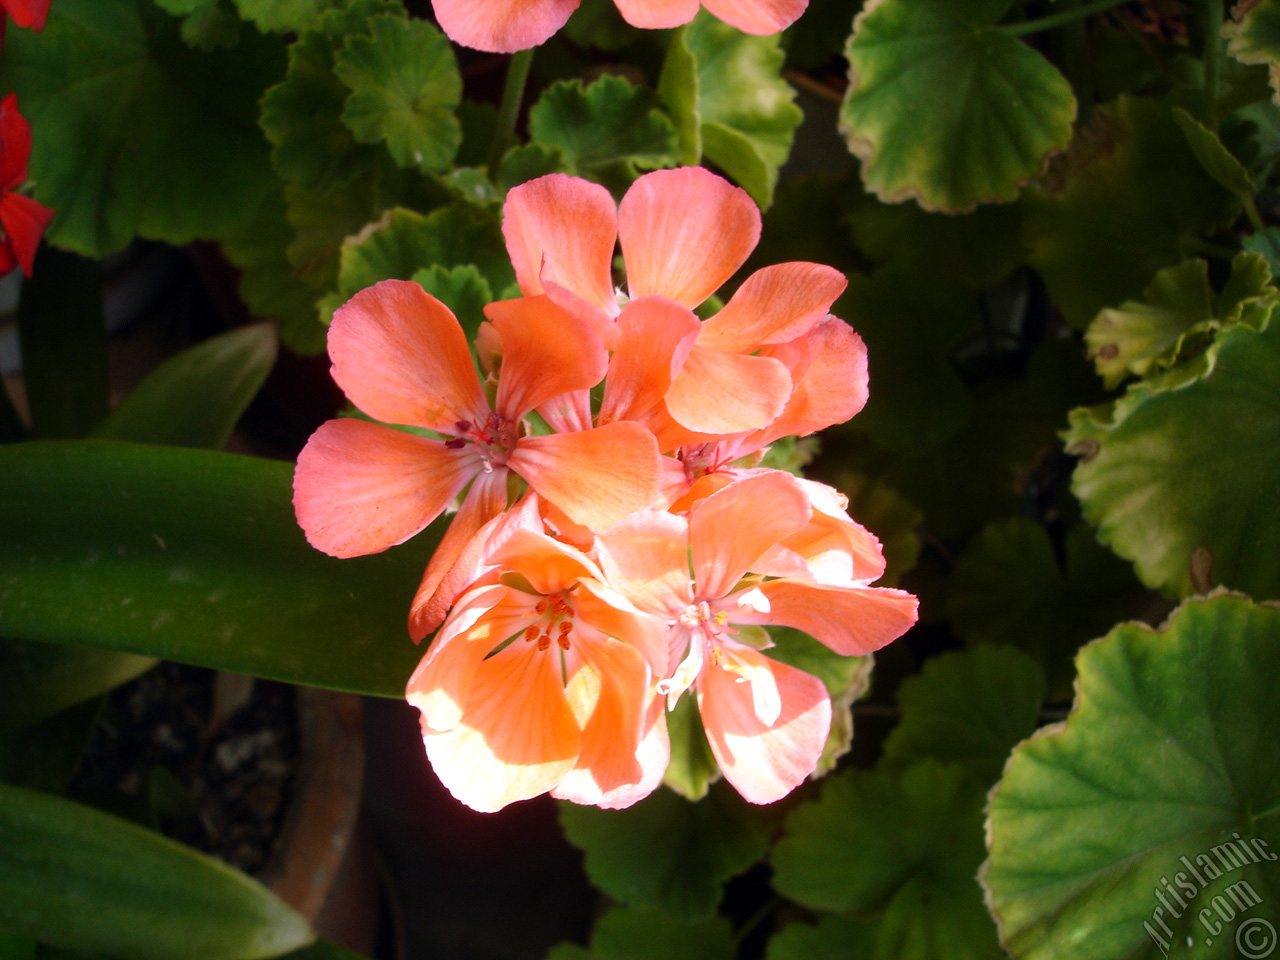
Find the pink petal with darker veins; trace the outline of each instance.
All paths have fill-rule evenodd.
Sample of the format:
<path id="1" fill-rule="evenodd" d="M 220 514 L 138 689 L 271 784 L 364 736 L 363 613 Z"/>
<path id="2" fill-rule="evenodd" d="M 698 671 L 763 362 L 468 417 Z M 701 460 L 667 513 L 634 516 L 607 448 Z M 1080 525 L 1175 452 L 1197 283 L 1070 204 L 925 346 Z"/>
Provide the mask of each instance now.
<path id="1" fill-rule="evenodd" d="M 637 179 L 621 201 L 619 212 L 619 233 L 631 298 L 658 295 L 690 308 L 700 304 L 736 272 L 759 241 L 760 213 L 747 193 L 699 166 L 651 172 Z"/>
<path id="2" fill-rule="evenodd" d="M 332 556 L 345 558 L 380 552 L 415 535 L 439 515 L 481 467 L 477 457 L 446 448 L 442 442 L 419 437 L 382 425 L 353 418 L 327 421 L 312 436 L 300 454 L 294 476 L 294 504 L 298 522 L 312 546 Z"/>
<path id="3" fill-rule="evenodd" d="M 487 52 L 512 53 L 539 45 L 561 28 L 579 4 L 580 0 L 432 0 L 434 11 L 441 28 L 450 39 L 462 45 Z"/>
<path id="4" fill-rule="evenodd" d="M 722 646 L 722 662 L 707 666 L 698 681 L 698 706 L 710 746 L 723 775 L 751 803 L 766 804 L 783 798 L 813 772 L 825 743 L 831 723 L 830 699 L 824 684 L 817 678 L 737 644 L 732 650 Z M 759 717 L 756 685 L 769 683 L 780 712 L 770 725 Z"/>
<path id="5" fill-rule="evenodd" d="M 511 188 L 504 205 L 502 230 L 522 294 L 527 296 L 543 294 L 547 280 L 559 285 L 610 316 L 619 312 L 612 282 L 612 263 L 617 233 L 617 207 L 606 188 L 586 180 L 564 174 L 551 174 Z"/>
<path id="6" fill-rule="evenodd" d="M 456 422 L 484 423 L 489 411 L 464 334 L 452 312 L 415 283 L 388 279 L 358 293 L 335 311 L 327 338 L 333 377 L 349 399 L 365 414 L 388 423 L 406 424 L 457 434 Z"/>

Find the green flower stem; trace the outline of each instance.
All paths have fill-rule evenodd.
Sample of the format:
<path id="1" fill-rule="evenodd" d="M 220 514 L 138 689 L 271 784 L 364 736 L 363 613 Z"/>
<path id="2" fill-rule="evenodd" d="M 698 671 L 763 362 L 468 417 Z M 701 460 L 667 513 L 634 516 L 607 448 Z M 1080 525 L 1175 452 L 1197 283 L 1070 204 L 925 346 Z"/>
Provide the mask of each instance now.
<path id="1" fill-rule="evenodd" d="M 1221 54 L 1221 28 L 1224 16 L 1224 0 L 1204 0 L 1204 48 L 1203 52 L 1204 70 L 1204 123 L 1207 128 L 1216 133 L 1218 129 L 1218 94 Z"/>
<path id="2" fill-rule="evenodd" d="M 1096 0 L 1078 7 L 1035 20 L 1003 25 L 998 28 L 1011 35 L 1018 36 L 1046 31 L 1080 20 L 1120 5 L 1127 0 Z"/>
<path id="3" fill-rule="evenodd" d="M 516 125 L 532 60 L 533 48 L 516 52 L 509 63 L 507 75 L 489 155 L 489 165 L 491 172 L 495 169 L 514 139 Z"/>

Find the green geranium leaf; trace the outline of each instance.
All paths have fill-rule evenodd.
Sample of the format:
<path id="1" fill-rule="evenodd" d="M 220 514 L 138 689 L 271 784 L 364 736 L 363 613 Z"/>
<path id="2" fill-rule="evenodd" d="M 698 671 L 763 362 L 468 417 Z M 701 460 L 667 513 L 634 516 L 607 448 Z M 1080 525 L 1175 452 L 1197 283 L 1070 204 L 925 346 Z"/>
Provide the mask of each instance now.
<path id="1" fill-rule="evenodd" d="M 1238 4 L 1235 11 L 1235 20 L 1226 24 L 1222 30 L 1223 36 L 1230 39 L 1226 51 L 1244 64 L 1263 64 L 1269 68 L 1274 101 L 1280 105 L 1280 3 L 1275 0 L 1254 0 L 1254 2 Z"/>
<path id="2" fill-rule="evenodd" d="M 7 40 L 0 68 L 0 87 L 18 92 L 23 113 L 32 123 L 34 145 L 29 168 L 38 200 L 58 211 L 47 238 L 59 246 L 96 258 L 117 251 L 136 235 L 181 244 L 203 237 L 215 237 L 242 226 L 272 184 L 265 144 L 256 126 L 258 98 L 283 69 L 283 44 L 244 27 L 234 51 L 192 52 L 180 38 L 178 22 L 143 0 L 59 0 L 41 34 L 15 30 Z"/>
<path id="3" fill-rule="evenodd" d="M 345 9 L 328 11 L 289 46 L 288 67 L 283 80 L 265 92 L 261 105 L 261 127 L 272 147 L 271 160 L 282 179 L 312 190 L 326 190 L 343 186 L 376 165 L 379 151 L 358 141 L 342 120 L 350 91 L 335 73 L 336 63 L 345 41 L 365 34 L 369 23 L 397 13 L 404 17 L 403 6 L 390 0 L 353 0 Z"/>
<path id="4" fill-rule="evenodd" d="M 410 279 L 422 268 L 473 265 L 492 291 L 503 291 L 514 282 L 514 274 L 506 253 L 497 213 L 457 202 L 425 216 L 401 207 L 390 211 L 381 224 L 343 243 L 337 293 L 328 300 L 327 314 L 360 290 L 384 279 Z"/>
<path id="5" fill-rule="evenodd" d="M 1253 179 L 1243 165 L 1227 149 L 1217 135 L 1197 120 L 1186 110 L 1180 107 L 1174 107 L 1171 114 L 1187 139 L 1188 144 L 1207 173 L 1226 189 L 1243 198 L 1251 198 L 1256 189 Z"/>
<path id="6" fill-rule="evenodd" d="M 850 82 L 841 111 L 841 127 L 851 151 L 862 160 L 862 177 L 868 188 L 888 203 L 915 198 L 924 209 L 958 212 L 973 209 L 978 203 L 1015 200 L 1020 186 L 1039 174 L 1048 156 L 1067 147 L 1077 106 L 1069 84 L 1053 65 L 1026 44 L 994 27 L 994 21 L 970 20 L 967 15 L 981 17 L 983 11 L 939 0 L 884 0 L 867 6 L 857 19 L 845 53 L 850 63 Z M 986 12 L 998 17 L 997 4 Z"/>
<path id="7" fill-rule="evenodd" d="M 285 184 L 286 219 L 295 236 L 285 251 L 292 276 L 313 289 L 313 301 L 337 286 L 341 251 L 345 243 L 380 221 L 395 205 L 427 210 L 449 201 L 449 196 L 429 179 L 394 166 L 388 155 L 385 161 L 366 171 L 342 188 L 325 191 L 308 190 L 293 184 Z"/>
<path id="8" fill-rule="evenodd" d="M 195 960 L 248 960 L 274 956 L 310 942 L 315 936 L 305 919 L 264 887 L 226 865 L 133 824 L 82 805 L 48 795 L 0 784 L 0 925 L 9 931 L 64 948 L 104 953 L 132 960 L 170 960 L 179 956 Z"/>
<path id="9" fill-rule="evenodd" d="M 989 524 L 969 542 L 955 564 L 947 601 L 949 617 L 956 633 L 970 643 L 994 643 L 1015 645 L 1036 657 L 1048 674 L 1054 699 L 1069 697 L 1073 674 L 1071 663 L 1080 644 L 1099 636 L 1126 613 L 1130 600 L 1143 592 L 1126 564 L 1096 542 L 1093 532 L 1085 523 L 1075 526 L 1065 540 L 1065 567 L 1059 564 L 1045 527 L 1025 517 L 1009 517 Z"/>
<path id="10" fill-rule="evenodd" d="M 931 758 L 944 763 L 959 763 L 973 772 L 984 785 L 996 782 L 1013 747 L 1033 732 L 1045 693 L 1044 671 L 1036 661 L 1012 647 L 983 645 L 964 652 L 947 652 L 929 660 L 920 674 L 909 678 L 898 688 L 897 698 L 903 717 L 885 742 L 881 766 L 888 770 L 903 770 L 919 759 Z"/>
<path id="11" fill-rule="evenodd" d="M 191 46 L 206 52 L 221 46 L 232 46 L 237 43 L 240 33 L 240 19 L 231 0 L 155 0 L 158 6 L 175 15 L 184 17 L 181 29 L 181 34 L 185 42 Z"/>
<path id="12" fill-rule="evenodd" d="M 239 418 L 263 384 L 277 357 L 277 341 L 274 329 L 265 323 L 233 330 L 179 353 L 152 371 L 92 433 L 99 439 L 143 440 L 147 442 L 218 450 L 226 443 Z"/>
<path id="13" fill-rule="evenodd" d="M 1272 478 L 1280 475 L 1280 449 L 1272 439 L 1280 434 L 1280 324 L 1273 320 L 1261 332 L 1240 324 L 1223 331 L 1205 354 L 1155 380 L 1136 383 L 1111 407 L 1073 410 L 1070 428 L 1063 434 L 1070 451 L 1082 455 L 1071 486 L 1101 540 L 1134 564 L 1140 580 L 1173 596 L 1186 596 L 1220 583 L 1262 599 L 1280 597 L 1280 512 Z"/>
<path id="14" fill-rule="evenodd" d="M 561 81 L 548 88 L 529 112 L 529 128 L 532 139 L 546 147 L 560 150 L 571 173 L 579 174 L 612 186 L 626 186 L 642 170 L 674 165 L 678 161 L 675 130 L 661 108 L 659 98 L 653 91 L 635 87 L 623 77 L 607 75 L 584 87 L 579 80 Z"/>
<path id="15" fill-rule="evenodd" d="M 0 634 L 14 639 L 82 644 L 316 686 L 398 697 L 420 653 L 405 637 L 404 613 L 439 534 L 434 528 L 385 555 L 336 561 L 309 547 L 298 529 L 291 504 L 292 464 L 209 452 L 107 441 L 8 444 L 0 453 L 0 611 Z"/>
<path id="16" fill-rule="evenodd" d="M 865 919 L 849 918 L 836 915 L 824 915 L 816 925 L 798 922 L 787 925 L 770 939 L 765 960 L 874 960 L 875 924 Z"/>
<path id="17" fill-rule="evenodd" d="M 696 804 L 663 788 L 624 810 L 605 810 L 568 803 L 559 804 L 561 824 L 569 841 L 584 850 L 586 871 L 593 883 L 623 905 L 657 909 L 686 921 L 710 917 L 721 899 L 723 883 L 764 857 L 770 828 L 760 814 L 726 786 L 720 786 Z"/>
<path id="18" fill-rule="evenodd" d="M 566 167 L 564 156 L 558 148 L 551 147 L 535 142 L 514 147 L 507 152 L 500 161 L 497 173 L 497 188 L 503 197 L 512 188 L 533 179 L 552 173 L 565 171 Z"/>
<path id="19" fill-rule="evenodd" d="M 704 155 L 740 184 L 763 209 L 772 203 L 779 170 L 790 154 L 795 131 L 804 115 L 793 102 L 796 93 L 781 76 L 784 55 L 777 36 L 749 36 L 724 23 L 703 9 L 685 29 L 683 41 L 696 62 L 697 121 Z M 682 149 L 687 158 L 693 146 L 687 133 L 688 107 L 679 96 L 668 100 L 681 131 Z M 687 74 L 687 67 L 681 65 L 676 74 Z"/>
<path id="20" fill-rule="evenodd" d="M 240 8 L 241 15 L 265 32 L 288 33 L 299 33 L 314 26 L 323 11 L 342 6 L 343 0 L 236 0 Z"/>
<path id="21" fill-rule="evenodd" d="M 642 31 L 626 22 L 622 17 L 615 3 L 610 0 L 584 0 L 572 14 L 563 29 L 564 36 L 580 46 L 594 46 L 606 51 L 618 51 L 641 35 Z"/>
<path id="22" fill-rule="evenodd" d="M 692 802 L 705 798 L 710 786 L 722 776 L 704 731 L 694 696 L 680 697 L 675 708 L 666 715 L 671 748 L 671 758 L 664 776 L 664 785 Z"/>
<path id="23" fill-rule="evenodd" d="M 1177 362 L 1195 347 L 1206 343 L 1214 330 L 1245 318 L 1256 327 L 1278 300 L 1276 291 L 1269 286 L 1270 274 L 1264 258 L 1257 254 L 1244 251 L 1233 260 L 1231 277 L 1221 297 L 1216 297 L 1210 286 L 1206 262 L 1196 259 L 1159 272 L 1143 293 L 1142 302 L 1127 302 L 1118 308 L 1103 310 L 1086 331 L 1085 339 L 1098 372 L 1109 389 L 1118 385 L 1128 373 L 1146 377 Z"/>
<path id="24" fill-rule="evenodd" d="M 1272 275 L 1280 274 L 1280 227 L 1269 227 L 1264 230 L 1248 237 L 1242 241 L 1242 245 L 1245 250 L 1263 256 Z"/>
<path id="25" fill-rule="evenodd" d="M 439 181 L 455 198 L 476 206 L 500 205 L 506 196 L 499 192 L 489 177 L 487 171 L 481 167 L 457 167 L 438 177 Z"/>
<path id="26" fill-rule="evenodd" d="M 600 918 L 594 931 L 590 949 L 586 950 L 571 944 L 561 944 L 548 956 L 548 960 L 732 960 L 737 954 L 737 945 L 728 922 L 724 917 L 716 916 L 689 923 L 655 911 L 615 908 Z"/>
<path id="27" fill-rule="evenodd" d="M 994 960 L 1002 956 L 991 920 L 985 911 L 974 875 L 982 857 L 981 812 L 985 794 L 978 780 L 962 767 L 923 760 L 906 770 L 901 779 L 853 769 L 826 779 L 820 800 L 797 807 L 787 819 L 785 833 L 773 850 L 774 885 L 785 896 L 814 909 L 849 911 L 882 910 L 874 956 L 907 960 L 974 958 Z"/>
<path id="28" fill-rule="evenodd" d="M 296 236 L 287 219 L 283 192 L 276 190 L 265 196 L 256 214 L 244 229 L 224 236 L 221 241 L 222 253 L 240 270 L 239 295 L 254 316 L 278 322 L 281 341 L 296 353 L 307 355 L 323 352 L 325 343 L 325 330 L 316 307 L 317 291 L 298 276 L 286 253 Z"/>
<path id="29" fill-rule="evenodd" d="M 438 265 L 416 271 L 410 278 L 446 305 L 458 319 L 469 341 L 476 336 L 480 324 L 484 319 L 483 309 L 493 298 L 488 283 L 475 266 L 469 264 L 448 268 Z"/>
<path id="30" fill-rule="evenodd" d="M 869 276 L 851 276 L 849 287 L 835 308 L 837 315 L 856 318 L 855 327 L 867 344 L 871 382 L 876 384 L 866 406 L 851 424 L 851 428 L 868 432 L 885 449 L 918 454 L 937 447 L 960 429 L 972 413 L 972 402 L 949 356 L 961 337 L 979 322 L 975 296 L 968 290 L 938 278 L 903 269 L 886 269 Z"/>
<path id="31" fill-rule="evenodd" d="M 676 127 L 681 165 L 696 165 L 702 161 L 701 119 L 698 106 L 699 89 L 698 60 L 688 44 L 687 29 L 681 28 L 672 32 L 658 83 L 658 91 L 669 111 Z"/>
<path id="32" fill-rule="evenodd" d="M 1142 302 L 1129 301 L 1118 308 L 1103 309 L 1086 331 L 1086 342 L 1098 372 L 1109 389 L 1114 388 L 1129 374 L 1144 376 L 1175 361 L 1184 337 L 1196 329 L 1204 329 L 1213 316 L 1207 264 L 1199 258 L 1161 271 L 1144 291 Z"/>
<path id="33" fill-rule="evenodd" d="M 367 23 L 368 35 L 352 35 L 335 59 L 335 73 L 352 91 L 340 118 L 360 143 L 371 144 L 385 141 L 394 160 L 402 167 L 414 166 L 425 171 L 439 171 L 450 165 L 461 143 L 462 133 L 455 111 L 461 99 L 461 79 L 451 45 L 440 31 L 424 19 L 407 20 L 402 15 L 386 14 L 371 18 Z"/>
<path id="34" fill-rule="evenodd" d="M 1050 728 L 1018 747 L 990 800 L 988 827 L 990 855 L 982 881 L 1010 954 L 1028 960 L 1175 956 L 1238 958 L 1234 933 L 1251 917 L 1275 915 L 1271 897 L 1280 889 L 1278 807 L 1280 786 L 1272 744 L 1280 733 L 1280 713 L 1274 691 L 1280 679 L 1280 611 L 1231 594 L 1184 602 L 1158 632 L 1142 624 L 1123 624 L 1079 654 L 1077 700 L 1066 723 Z M 1251 891 L 1266 903 L 1262 913 L 1247 912 L 1257 901 L 1241 900 Z M 1225 898 L 1223 912 L 1209 910 L 1215 896 Z"/>
<path id="35" fill-rule="evenodd" d="M 1043 276 L 1053 299 L 1070 323 L 1083 328 L 1103 308 L 1135 298 L 1158 270 L 1184 260 L 1183 243 L 1189 237 L 1235 217 L 1239 201 L 1207 175 L 1166 106 L 1141 98 L 1123 97 L 1114 103 L 1097 108 L 1073 141 L 1069 152 L 1055 161 L 1037 188 L 1023 193 L 1023 238 L 1030 264 Z"/>

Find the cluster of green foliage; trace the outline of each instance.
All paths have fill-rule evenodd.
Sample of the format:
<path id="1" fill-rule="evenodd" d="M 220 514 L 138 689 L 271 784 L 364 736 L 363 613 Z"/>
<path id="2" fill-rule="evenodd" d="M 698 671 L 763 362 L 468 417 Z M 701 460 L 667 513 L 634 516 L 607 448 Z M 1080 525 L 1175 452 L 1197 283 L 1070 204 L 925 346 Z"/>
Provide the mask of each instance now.
<path id="1" fill-rule="evenodd" d="M 719 783 L 691 710 L 674 713 L 671 785 L 624 812 L 561 805 L 561 824 L 611 905 L 585 946 L 560 944 L 555 960 L 950 959 L 1237 956 L 1235 933 L 1254 917 L 1280 924 L 1280 867 L 1263 857 L 1195 884 L 1179 911 L 1165 881 L 1237 835 L 1280 852 L 1280 381 L 1280 0 L 1126 0 L 818 0 L 783 37 L 749 37 L 703 13 L 674 32 L 631 29 L 605 0 L 586 0 L 560 36 L 513 61 L 500 104 L 478 100 L 447 38 L 396 0 L 56 0 L 44 33 L 11 32 L 0 60 L 0 88 L 16 90 L 33 127 L 35 197 L 58 211 L 20 310 L 31 424 L 0 403 L 0 754 L 0 957 L 64 956 L 52 947 L 127 958 L 255 958 L 302 947 L 314 936 L 304 921 L 246 878 L 135 826 L 61 799 L 102 694 L 164 658 L 308 684 L 397 698 L 419 652 L 403 641 L 403 615 L 432 539 L 375 557 L 337 562 L 308 548 L 292 519 L 289 464 L 216 453 L 270 369 L 278 347 L 320 353 L 328 315 L 355 291 L 386 277 L 418 280 L 474 330 L 485 302 L 517 293 L 499 228 L 505 190 L 549 171 L 573 172 L 621 193 L 645 170 L 703 162 L 740 184 L 767 212 L 754 265 L 808 259 L 844 269 L 851 283 L 835 309 L 868 343 L 872 397 L 863 413 L 826 436 L 809 474 L 837 485 L 887 549 L 890 581 L 921 595 L 923 628 L 868 661 L 835 661 L 804 636 L 779 637 L 779 655 L 823 677 L 839 709 L 822 777 L 774 807 L 752 808 Z M 276 322 L 213 339 L 171 360 L 107 415 L 98 261 L 139 237 L 179 244 L 212 239 L 240 272 L 240 296 L 256 315 Z M 1262 902 L 1206 916 L 1241 881 Z"/>

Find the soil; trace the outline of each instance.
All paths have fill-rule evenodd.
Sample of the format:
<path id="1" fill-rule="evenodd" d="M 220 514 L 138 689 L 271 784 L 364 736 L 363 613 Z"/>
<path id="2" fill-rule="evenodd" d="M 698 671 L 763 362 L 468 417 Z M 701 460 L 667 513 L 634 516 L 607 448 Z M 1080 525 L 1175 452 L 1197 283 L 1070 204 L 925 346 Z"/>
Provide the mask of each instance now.
<path id="1" fill-rule="evenodd" d="M 115 691 L 108 698 L 70 792 L 74 796 L 161 830 L 171 838 L 208 853 L 253 875 L 267 864 L 280 828 L 300 754 L 295 690 L 286 684 L 235 677 L 231 683 L 211 670 L 165 662 Z M 227 686 L 249 695 L 242 705 L 219 723 Z"/>

